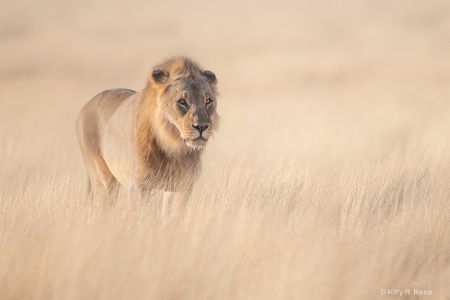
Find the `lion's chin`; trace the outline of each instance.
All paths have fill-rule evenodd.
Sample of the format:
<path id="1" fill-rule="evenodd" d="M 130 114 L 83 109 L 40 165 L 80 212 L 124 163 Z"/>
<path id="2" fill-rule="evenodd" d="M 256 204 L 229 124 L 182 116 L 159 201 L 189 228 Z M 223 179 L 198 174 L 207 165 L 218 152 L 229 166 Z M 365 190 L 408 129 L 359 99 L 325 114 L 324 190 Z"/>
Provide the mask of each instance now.
<path id="1" fill-rule="evenodd" d="M 185 140 L 185 144 L 190 148 L 194 150 L 200 150 L 206 145 L 207 141 L 207 140 L 202 137 L 200 137 L 193 139 Z"/>

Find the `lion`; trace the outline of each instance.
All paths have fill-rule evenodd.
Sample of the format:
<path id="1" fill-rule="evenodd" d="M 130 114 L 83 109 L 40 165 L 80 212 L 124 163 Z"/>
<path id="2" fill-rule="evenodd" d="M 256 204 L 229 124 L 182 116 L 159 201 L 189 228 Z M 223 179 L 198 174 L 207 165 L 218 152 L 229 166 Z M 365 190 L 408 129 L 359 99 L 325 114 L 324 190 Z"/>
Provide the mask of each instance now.
<path id="1" fill-rule="evenodd" d="M 164 191 L 163 212 L 171 192 L 178 192 L 188 196 L 201 169 L 201 156 L 207 141 L 217 129 L 219 117 L 216 112 L 217 104 L 217 79 L 214 73 L 203 69 L 189 58 L 183 57 L 174 57 L 156 66 L 153 70 L 144 89 L 139 92 L 127 89 L 114 89 L 103 91 L 90 100 L 81 110 L 77 122 L 76 131 L 88 178 L 88 198 L 96 204 L 114 203 L 120 188 L 125 187 L 128 199 L 138 196 L 148 195 L 155 190 Z"/>

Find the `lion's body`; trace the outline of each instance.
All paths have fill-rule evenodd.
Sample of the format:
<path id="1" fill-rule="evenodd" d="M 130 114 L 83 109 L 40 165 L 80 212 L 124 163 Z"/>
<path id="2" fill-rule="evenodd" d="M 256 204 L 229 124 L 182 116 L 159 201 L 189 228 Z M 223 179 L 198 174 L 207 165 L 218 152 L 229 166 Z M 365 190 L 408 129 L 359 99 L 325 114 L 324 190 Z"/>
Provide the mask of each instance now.
<path id="1" fill-rule="evenodd" d="M 138 193 L 141 195 L 154 189 L 173 191 L 189 192 L 196 176 L 200 169 L 200 160 L 203 146 L 216 126 L 218 117 L 215 112 L 216 104 L 215 77 L 210 71 L 202 71 L 196 64 L 185 58 L 176 58 L 166 62 L 154 71 L 146 87 L 140 92 L 123 89 L 107 90 L 97 95 L 84 106 L 80 113 L 77 124 L 77 134 L 89 181 L 89 196 L 98 202 L 115 198 L 120 185 L 126 187 L 128 196 Z M 180 96 L 183 103 L 189 101 L 189 107 L 184 107 L 179 101 Z M 214 107 L 204 102 L 214 98 Z M 208 75 L 212 74 L 214 78 L 203 76 Z"/>

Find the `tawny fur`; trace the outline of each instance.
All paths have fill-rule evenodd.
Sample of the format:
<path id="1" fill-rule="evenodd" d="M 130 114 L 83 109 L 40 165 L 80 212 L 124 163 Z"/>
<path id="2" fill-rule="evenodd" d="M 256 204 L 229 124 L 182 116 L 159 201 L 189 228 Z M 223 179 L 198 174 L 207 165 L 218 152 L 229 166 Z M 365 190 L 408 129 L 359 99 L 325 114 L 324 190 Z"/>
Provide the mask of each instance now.
<path id="1" fill-rule="evenodd" d="M 207 140 L 217 128 L 219 118 L 216 112 L 217 98 L 216 78 L 212 72 L 203 70 L 188 58 L 175 57 L 155 67 L 144 89 L 140 92 L 124 89 L 107 90 L 97 95 L 86 104 L 81 111 L 77 123 L 77 134 L 88 177 L 88 196 L 97 203 L 103 203 L 107 200 L 114 201 L 120 186 L 126 187 L 128 197 L 145 195 L 154 189 L 189 193 L 201 166 L 201 156 Z"/>

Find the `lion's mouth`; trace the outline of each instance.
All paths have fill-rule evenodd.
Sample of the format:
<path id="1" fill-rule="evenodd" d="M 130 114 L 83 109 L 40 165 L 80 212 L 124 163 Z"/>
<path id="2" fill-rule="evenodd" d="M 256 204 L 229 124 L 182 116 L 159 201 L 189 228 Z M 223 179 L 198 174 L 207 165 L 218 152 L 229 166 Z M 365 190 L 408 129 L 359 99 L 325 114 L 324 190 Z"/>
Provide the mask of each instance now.
<path id="1" fill-rule="evenodd" d="M 206 139 L 202 136 L 198 137 L 193 139 L 185 140 L 186 145 L 194 149 L 195 150 L 199 150 L 203 148 L 206 144 L 207 143 L 207 139 Z"/>
<path id="2" fill-rule="evenodd" d="M 202 141 L 207 142 L 207 139 L 206 139 L 202 136 L 199 137 L 192 140 L 195 141 Z"/>

